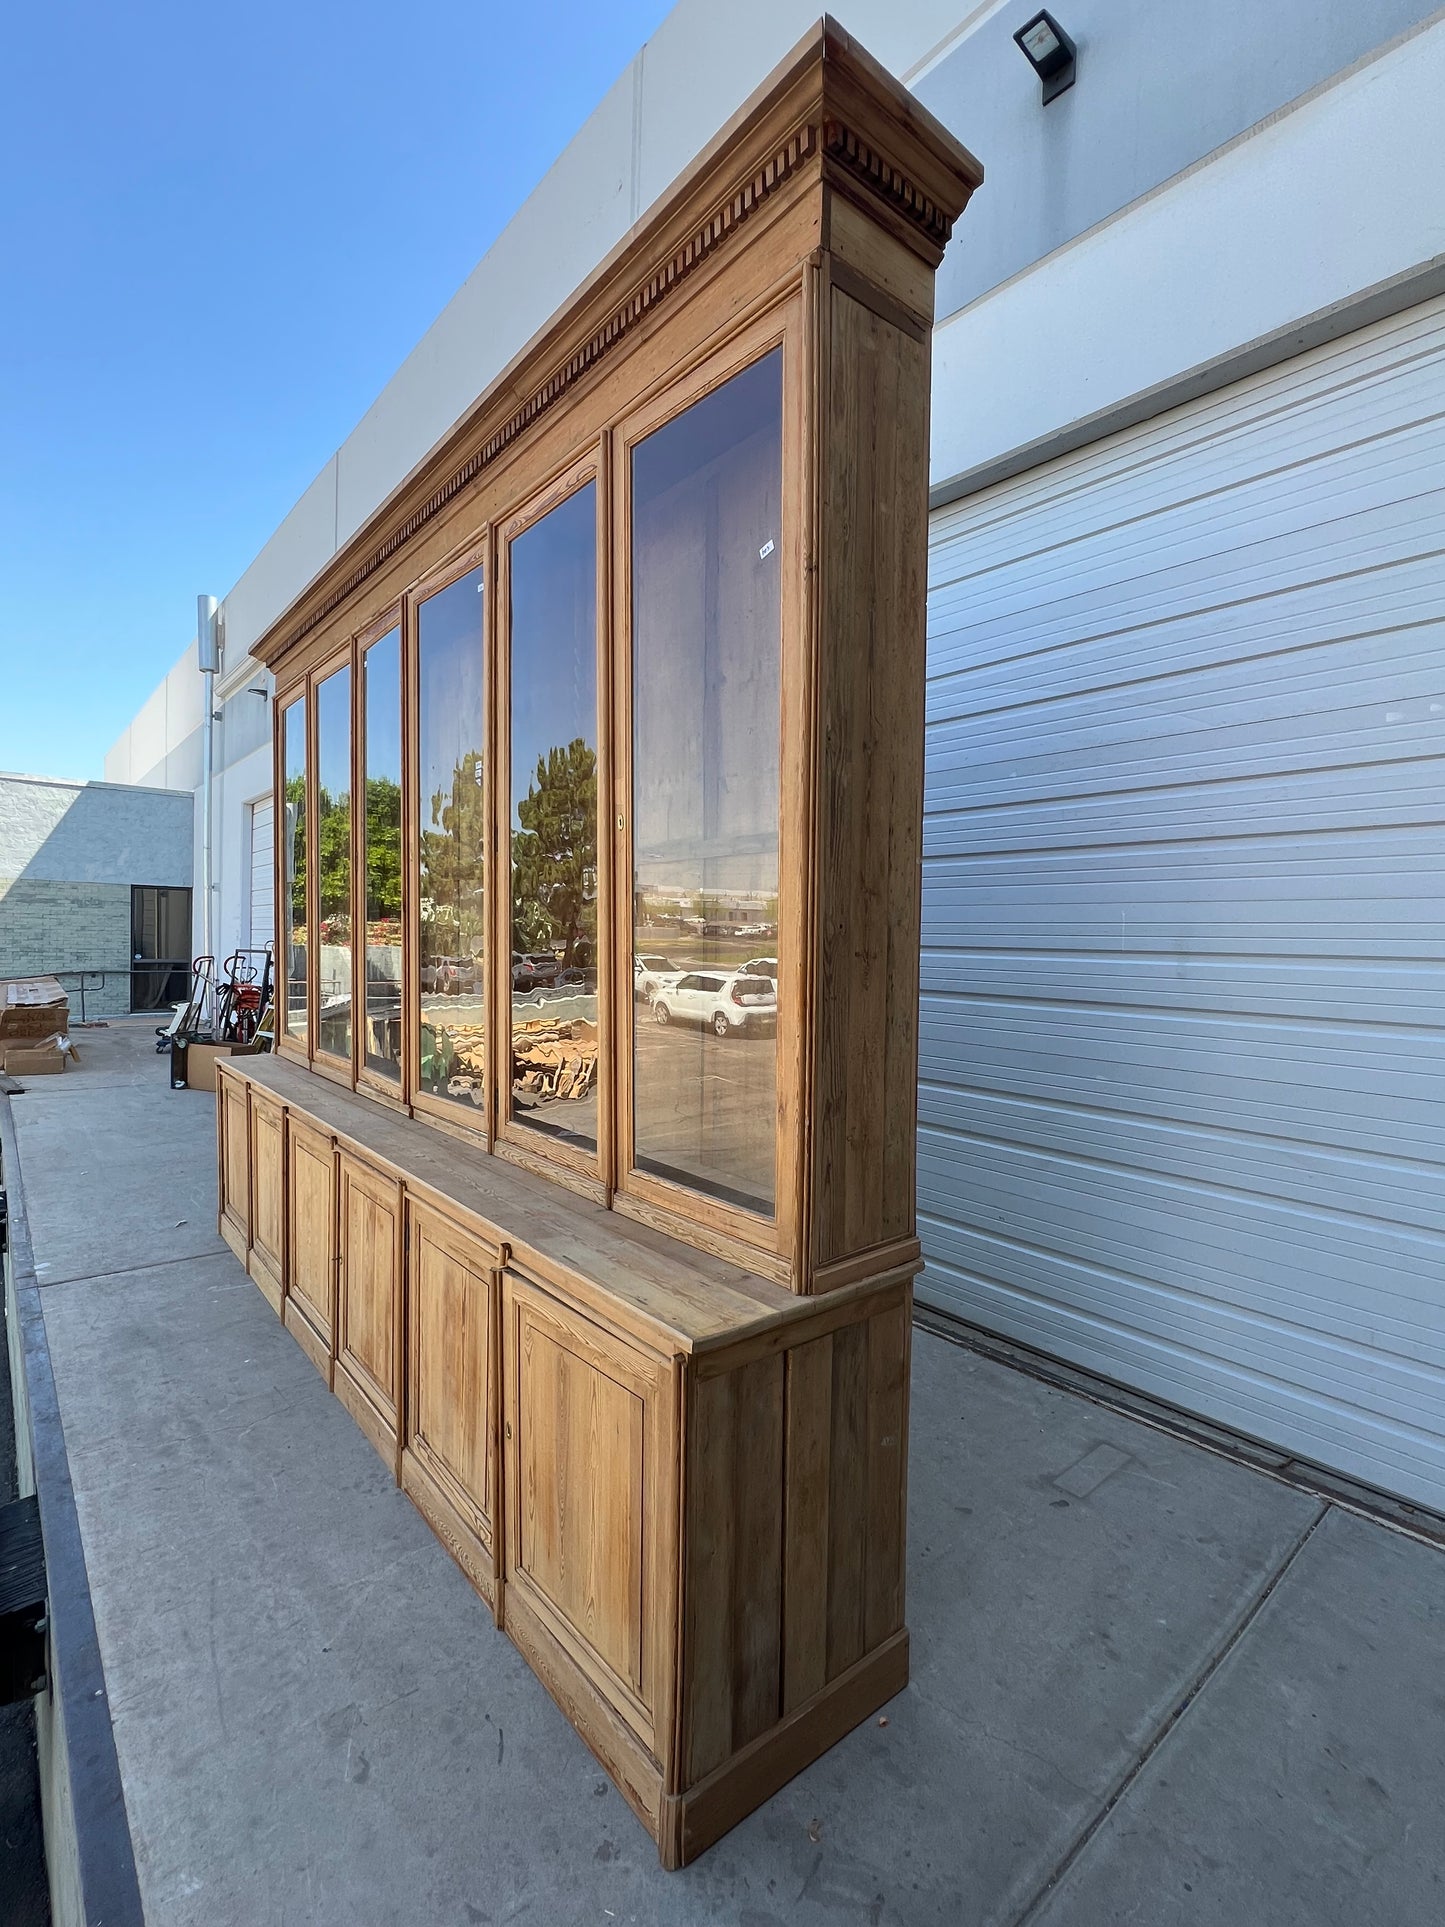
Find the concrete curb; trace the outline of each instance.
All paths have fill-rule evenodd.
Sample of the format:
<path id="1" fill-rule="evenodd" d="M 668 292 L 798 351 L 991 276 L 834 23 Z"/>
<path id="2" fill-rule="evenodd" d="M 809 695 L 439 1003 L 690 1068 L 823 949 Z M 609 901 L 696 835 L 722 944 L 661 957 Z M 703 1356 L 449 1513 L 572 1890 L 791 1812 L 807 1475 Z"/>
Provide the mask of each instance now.
<path id="1" fill-rule="evenodd" d="M 0 1095 L 0 1173 L 9 1206 L 4 1279 L 20 1493 L 38 1493 L 47 1578 L 49 1689 L 35 1699 L 42 1807 L 52 1917 L 56 1927 L 143 1927 L 144 1919 L 78 1519 L 24 1205 L 19 1151 L 9 1099 Z"/>

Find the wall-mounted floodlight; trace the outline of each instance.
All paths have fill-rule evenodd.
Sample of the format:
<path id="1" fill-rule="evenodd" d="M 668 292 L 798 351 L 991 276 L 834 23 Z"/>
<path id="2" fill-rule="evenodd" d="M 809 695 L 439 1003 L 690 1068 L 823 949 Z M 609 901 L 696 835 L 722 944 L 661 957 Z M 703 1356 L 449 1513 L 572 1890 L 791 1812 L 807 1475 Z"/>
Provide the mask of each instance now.
<path id="1" fill-rule="evenodd" d="M 1042 10 L 1012 36 L 1042 81 L 1042 104 L 1047 104 L 1074 84 L 1077 71 L 1077 50 L 1075 44 L 1048 11 Z"/>

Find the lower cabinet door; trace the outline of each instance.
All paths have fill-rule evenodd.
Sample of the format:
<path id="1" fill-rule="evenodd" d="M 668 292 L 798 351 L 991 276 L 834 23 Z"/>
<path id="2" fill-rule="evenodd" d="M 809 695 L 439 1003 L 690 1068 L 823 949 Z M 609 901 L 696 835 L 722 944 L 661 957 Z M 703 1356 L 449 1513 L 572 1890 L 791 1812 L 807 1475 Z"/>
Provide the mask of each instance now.
<path id="1" fill-rule="evenodd" d="M 217 1115 L 220 1191 L 220 1234 L 245 1265 L 251 1241 L 250 1208 L 250 1149 L 248 1125 L 247 1081 L 236 1077 L 217 1076 Z"/>
<path id="2" fill-rule="evenodd" d="M 287 1113 L 284 1124 L 288 1182 L 286 1186 L 286 1293 L 283 1315 L 286 1325 L 326 1379 L 331 1384 L 336 1294 L 336 1154 L 332 1138 Z"/>
<path id="3" fill-rule="evenodd" d="M 275 1310 L 281 1311 L 282 1290 L 283 1204 L 283 1112 L 280 1104 L 253 1086 L 250 1095 L 250 1155 L 252 1194 L 251 1245 L 247 1269 Z"/>
<path id="4" fill-rule="evenodd" d="M 497 1306 L 497 1252 L 431 1209 L 408 1200 L 406 1320 L 407 1389 L 401 1483 L 476 1586 L 490 1600 L 494 1599 L 493 1532 L 497 1418 L 494 1331 Z"/>
<path id="5" fill-rule="evenodd" d="M 335 1389 L 394 1473 L 398 1472 L 401 1349 L 402 1241 L 401 1187 L 396 1179 L 385 1177 L 343 1152 L 339 1160 L 339 1245 Z"/>
<path id="6" fill-rule="evenodd" d="M 504 1457 L 507 1554 L 505 1622 L 518 1640 L 518 1599 L 581 1676 L 659 1761 L 671 1718 L 669 1684 L 674 1641 L 677 1427 L 671 1362 L 620 1339 L 513 1271 L 504 1277 Z M 547 1654 L 528 1653 L 546 1673 Z M 564 1704 L 577 1681 L 562 1680 Z M 605 1743 L 594 1730 L 586 1735 L 600 1751 Z"/>

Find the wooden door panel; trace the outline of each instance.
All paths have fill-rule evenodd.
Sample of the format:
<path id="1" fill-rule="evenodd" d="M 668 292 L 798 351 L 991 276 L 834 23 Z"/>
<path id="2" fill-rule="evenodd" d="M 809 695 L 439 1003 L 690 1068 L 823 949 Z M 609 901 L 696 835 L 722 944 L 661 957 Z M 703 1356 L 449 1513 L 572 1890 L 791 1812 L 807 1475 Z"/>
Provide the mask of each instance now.
<path id="1" fill-rule="evenodd" d="M 519 1565 L 616 1674 L 642 1696 L 643 1399 L 601 1366 L 535 1324 L 525 1333 L 520 1398 L 519 1472 L 521 1484 Z"/>
<path id="2" fill-rule="evenodd" d="M 408 1304 L 408 1444 L 455 1503 L 458 1499 L 486 1525 L 491 1521 L 495 1425 L 491 1406 L 493 1253 L 423 1209 L 412 1208 Z"/>
<path id="3" fill-rule="evenodd" d="M 650 1747 L 667 1699 L 664 1681 L 671 1651 L 670 1578 L 674 1561 L 676 1444 L 670 1361 L 647 1354 L 510 1272 L 505 1281 L 504 1341 L 507 1586 L 516 1588 L 588 1680 Z"/>
<path id="4" fill-rule="evenodd" d="M 328 1350 L 334 1327 L 336 1272 L 334 1151 L 330 1138 L 288 1120 L 290 1179 L 287 1191 L 288 1262 L 287 1266 L 288 1298 L 298 1306 Z"/>
<path id="5" fill-rule="evenodd" d="M 401 1235 L 400 1186 L 393 1180 L 386 1180 L 344 1156 L 341 1162 L 340 1248 L 337 1359 L 370 1398 L 389 1427 L 396 1424 L 399 1402 Z"/>
<path id="6" fill-rule="evenodd" d="M 279 1291 L 282 1274 L 282 1253 L 284 1229 L 283 1138 L 281 1107 L 252 1091 L 250 1105 L 252 1197 L 252 1264 L 264 1270 Z"/>
<path id="7" fill-rule="evenodd" d="M 227 1078 L 218 1082 L 218 1105 L 221 1142 L 222 1216 L 238 1235 L 243 1247 L 250 1244 L 249 1151 L 247 1120 L 247 1086 L 243 1080 Z"/>

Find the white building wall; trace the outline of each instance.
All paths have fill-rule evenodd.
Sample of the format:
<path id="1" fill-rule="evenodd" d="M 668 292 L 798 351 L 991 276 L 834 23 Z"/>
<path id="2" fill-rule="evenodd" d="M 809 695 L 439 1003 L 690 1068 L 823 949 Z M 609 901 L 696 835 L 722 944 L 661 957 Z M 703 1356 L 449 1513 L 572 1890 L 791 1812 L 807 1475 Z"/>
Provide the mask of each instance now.
<path id="1" fill-rule="evenodd" d="M 272 794 L 272 759 L 269 745 L 246 756 L 224 770 L 217 779 L 215 794 L 216 841 L 215 846 L 214 938 L 217 956 L 222 958 L 249 942 L 250 880 L 249 811 L 253 803 Z"/>
<path id="2" fill-rule="evenodd" d="M 934 334 L 932 474 L 936 496 L 961 493 L 1189 397 L 1212 387 L 1425 297 L 1445 280 L 1445 154 L 1440 105 L 1445 79 L 1445 19 L 1334 81 L 949 319 Z"/>

